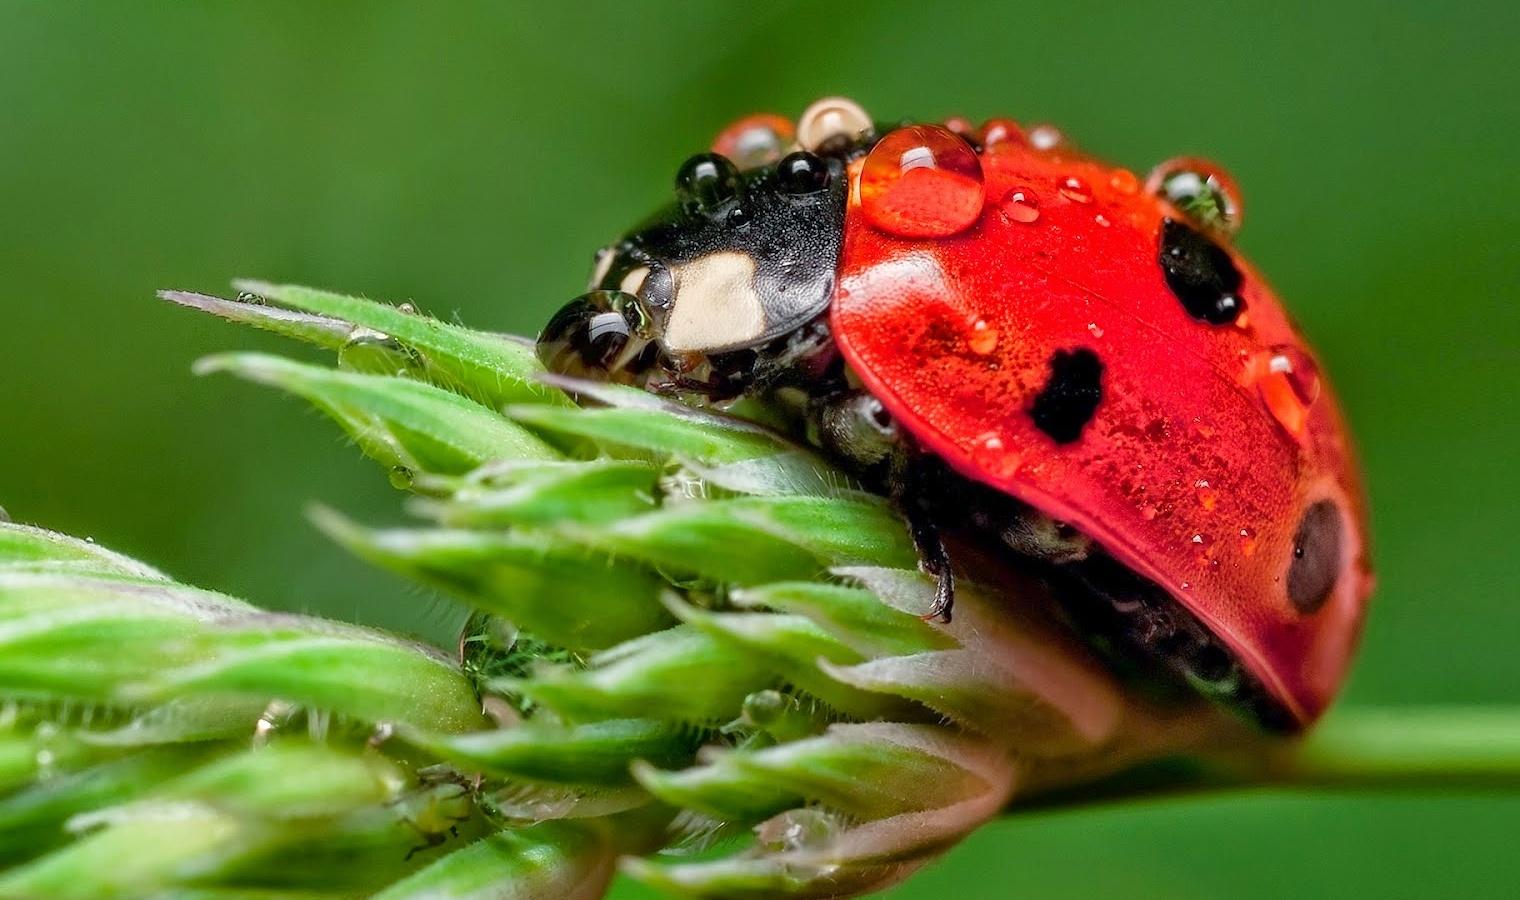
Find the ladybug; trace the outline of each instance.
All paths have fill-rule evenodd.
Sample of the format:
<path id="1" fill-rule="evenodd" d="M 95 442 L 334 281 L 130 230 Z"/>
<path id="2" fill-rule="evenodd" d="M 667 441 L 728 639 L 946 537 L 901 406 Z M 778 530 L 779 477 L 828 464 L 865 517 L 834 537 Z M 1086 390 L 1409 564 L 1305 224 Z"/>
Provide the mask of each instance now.
<path id="1" fill-rule="evenodd" d="M 796 122 L 764 114 L 737 121 L 678 169 L 674 201 L 598 255 L 589 291 L 557 312 L 538 338 L 539 356 L 557 373 L 630 383 L 691 402 L 721 406 L 744 397 L 764 402 L 803 436 L 895 500 L 905 514 L 925 571 L 938 578 L 935 613 L 949 619 L 956 578 L 943 534 L 962 535 L 1037 571 L 1052 587 L 1068 618 L 1099 646 L 1231 705 L 1268 729 L 1292 733 L 1316 721 L 1337 692 L 1356 644 L 1371 586 L 1363 489 L 1338 403 L 1303 339 L 1264 278 L 1231 246 L 1243 209 L 1227 173 L 1192 157 L 1165 162 L 1144 179 L 1080 153 L 1048 126 L 1025 130 L 1012 121 L 880 124 L 844 97 L 815 102 Z"/>

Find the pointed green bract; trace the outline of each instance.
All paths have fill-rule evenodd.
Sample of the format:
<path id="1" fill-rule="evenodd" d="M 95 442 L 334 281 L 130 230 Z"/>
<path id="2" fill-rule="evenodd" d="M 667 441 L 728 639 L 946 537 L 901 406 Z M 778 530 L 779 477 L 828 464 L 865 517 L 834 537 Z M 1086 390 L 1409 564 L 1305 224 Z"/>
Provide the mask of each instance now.
<path id="1" fill-rule="evenodd" d="M 340 319 L 297 312 L 246 299 L 230 300 L 195 292 L 167 290 L 158 292 L 160 298 L 188 308 L 209 313 L 238 324 L 246 324 L 290 338 L 335 351 L 344 346 L 353 336 L 354 324 Z"/>
<path id="2" fill-rule="evenodd" d="M 501 616 L 554 644 L 578 650 L 597 650 L 668 626 L 674 620 L 658 601 L 665 584 L 655 572 L 618 564 L 606 555 L 541 535 L 449 529 L 364 529 L 329 511 L 318 509 L 312 515 L 318 526 L 352 552 L 376 564 L 446 592 L 478 608 Z"/>
<path id="3" fill-rule="evenodd" d="M 153 568 L 104 548 L 90 541 L 81 540 L 42 529 L 0 521 L 0 573 L 17 571 L 72 573 L 82 575 L 113 576 L 155 581 L 167 581 L 167 576 Z"/>
<path id="4" fill-rule="evenodd" d="M 605 786 L 616 786 L 632 783 L 630 760 L 641 760 L 664 767 L 688 762 L 698 743 L 696 731 L 671 723 L 645 719 L 609 719 L 576 726 L 560 726 L 531 722 L 515 727 L 455 736 L 415 735 L 407 740 L 467 769 L 535 782 Z"/>
<path id="5" fill-rule="evenodd" d="M 237 287 L 283 306 L 343 321 L 377 331 L 415 349 L 425 357 L 429 365 L 448 379 L 446 385 L 493 407 L 515 402 L 568 403 L 561 393 L 545 386 L 537 377 L 543 370 L 530 346 L 502 336 L 464 328 L 386 304 L 295 285 L 277 285 L 245 279 Z"/>
<path id="6" fill-rule="evenodd" d="M 567 900 L 593 900 L 601 895 L 613 875 L 617 849 L 604 823 L 594 821 L 551 821 L 490 836 L 452 854 L 377 895 L 376 900 Z"/>
<path id="7" fill-rule="evenodd" d="M 228 372 L 255 382 L 277 387 L 304 398 L 338 422 L 367 455 L 390 468 L 447 474 L 466 472 L 485 463 L 505 459 L 553 459 L 557 455 L 544 442 L 480 405 L 441 388 L 399 377 L 345 373 L 262 354 L 242 353 L 208 357 L 196 364 L 198 373 Z"/>

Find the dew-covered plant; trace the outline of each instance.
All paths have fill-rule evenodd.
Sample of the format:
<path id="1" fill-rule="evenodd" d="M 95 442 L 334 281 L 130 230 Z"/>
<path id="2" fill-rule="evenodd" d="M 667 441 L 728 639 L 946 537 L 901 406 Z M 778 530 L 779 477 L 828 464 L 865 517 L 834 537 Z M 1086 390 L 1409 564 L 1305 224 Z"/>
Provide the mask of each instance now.
<path id="1" fill-rule="evenodd" d="M 523 341 L 444 323 L 413 310 L 296 287 L 245 283 L 237 301 L 171 291 L 165 299 L 334 351 L 336 366 L 243 352 L 202 359 L 197 371 L 228 373 L 299 396 L 335 420 L 397 487 L 408 491 L 412 525 L 372 528 L 325 506 L 312 510 L 314 524 L 353 554 L 453 597 L 475 610 L 457 648 L 438 649 L 353 625 L 262 611 L 91 544 L 29 526 L 0 523 L 0 897 L 600 897 L 618 871 L 679 897 L 844 897 L 895 884 L 993 816 L 1144 791 L 1252 784 L 1518 784 L 1520 719 L 1506 712 L 1342 712 L 1306 741 L 1267 737 L 1201 701 L 1152 698 L 1121 685 L 1054 616 L 1038 584 L 985 559 L 972 566 L 951 625 L 924 621 L 934 595 L 897 513 L 824 460 L 753 421 L 688 408 L 633 389 L 548 377 Z"/>

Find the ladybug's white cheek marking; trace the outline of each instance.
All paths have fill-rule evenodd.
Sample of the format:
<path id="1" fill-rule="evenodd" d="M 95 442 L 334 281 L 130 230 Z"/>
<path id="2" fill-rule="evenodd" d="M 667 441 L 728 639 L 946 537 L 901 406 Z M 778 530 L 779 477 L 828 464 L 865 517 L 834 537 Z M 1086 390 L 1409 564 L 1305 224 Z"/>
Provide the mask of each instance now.
<path id="1" fill-rule="evenodd" d="M 706 255 L 674 267 L 675 300 L 667 322 L 664 337 L 665 348 L 672 352 L 709 352 L 743 345 L 753 341 L 764 333 L 766 325 L 764 305 L 755 288 L 755 261 L 749 256 L 740 252 L 725 251 Z"/>

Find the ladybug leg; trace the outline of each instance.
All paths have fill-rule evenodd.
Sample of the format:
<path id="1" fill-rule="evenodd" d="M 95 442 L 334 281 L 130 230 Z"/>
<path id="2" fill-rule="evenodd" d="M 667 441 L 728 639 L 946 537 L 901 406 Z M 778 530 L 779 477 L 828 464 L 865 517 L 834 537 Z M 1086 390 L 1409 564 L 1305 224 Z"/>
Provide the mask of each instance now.
<path id="1" fill-rule="evenodd" d="M 910 535 L 918 552 L 920 569 L 937 579 L 934 600 L 929 612 L 922 617 L 926 620 L 937 619 L 943 623 L 951 623 L 955 596 L 955 575 L 942 534 L 935 499 L 942 495 L 939 484 L 942 471 L 938 459 L 909 450 L 897 476 L 892 479 L 893 498 L 908 520 Z"/>

